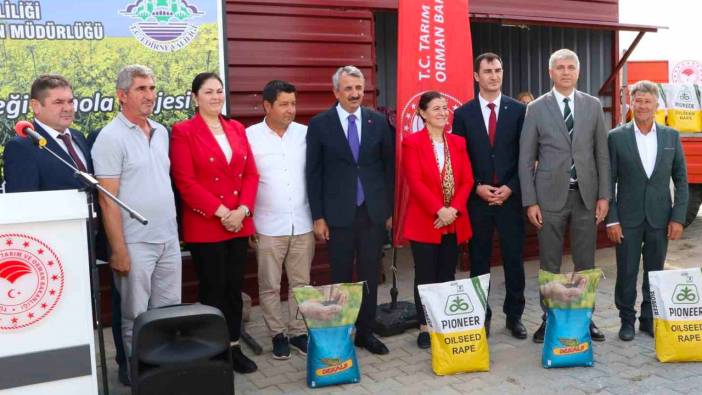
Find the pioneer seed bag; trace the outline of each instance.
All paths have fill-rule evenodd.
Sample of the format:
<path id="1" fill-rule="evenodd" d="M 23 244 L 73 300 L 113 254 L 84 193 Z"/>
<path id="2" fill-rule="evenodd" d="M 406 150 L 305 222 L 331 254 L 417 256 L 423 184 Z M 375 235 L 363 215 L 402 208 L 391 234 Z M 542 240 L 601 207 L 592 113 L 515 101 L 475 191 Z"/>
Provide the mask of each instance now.
<path id="1" fill-rule="evenodd" d="M 668 125 L 680 132 L 698 132 L 702 131 L 702 112 L 700 109 L 700 95 L 699 86 L 692 84 L 669 84 L 667 87 L 667 121 Z"/>
<path id="2" fill-rule="evenodd" d="M 293 293 L 299 309 L 308 329 L 307 384 L 313 388 L 337 384 L 356 383 L 360 381 L 360 373 L 352 337 L 353 328 L 361 306 L 363 287 L 363 281 L 358 283 L 326 285 L 317 287 L 307 286 L 294 288 Z"/>
<path id="3" fill-rule="evenodd" d="M 478 277 L 453 281 L 442 283 L 419 285 L 418 289 L 425 313 L 431 341 L 432 368 L 436 375 L 448 375 L 462 372 L 489 371 L 489 349 L 484 326 L 487 289 L 489 284 L 489 274 L 485 274 Z"/>
<path id="4" fill-rule="evenodd" d="M 649 272 L 649 277 L 654 324 L 656 358 L 661 362 L 675 362 L 702 361 L 702 303 L 700 293 L 702 289 L 702 268 L 692 269 L 657 271 Z"/>
<path id="5" fill-rule="evenodd" d="M 591 269 L 574 273 L 562 274 L 555 274 L 543 270 L 539 270 L 539 279 L 540 291 L 548 310 L 542 357 L 543 368 L 583 366 L 592 366 L 594 361 L 589 327 L 595 302 L 597 287 L 603 272 L 599 269 Z"/>

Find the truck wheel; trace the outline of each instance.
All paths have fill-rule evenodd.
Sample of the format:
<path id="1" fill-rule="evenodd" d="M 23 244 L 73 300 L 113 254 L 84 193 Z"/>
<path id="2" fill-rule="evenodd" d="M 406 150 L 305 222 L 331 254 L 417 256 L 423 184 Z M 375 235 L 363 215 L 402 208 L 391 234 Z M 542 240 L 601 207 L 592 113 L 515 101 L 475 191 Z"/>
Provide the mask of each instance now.
<path id="1" fill-rule="evenodd" d="M 702 200 L 702 185 L 689 185 L 689 201 L 686 216 L 685 227 L 689 226 L 695 219 L 699 211 Z"/>

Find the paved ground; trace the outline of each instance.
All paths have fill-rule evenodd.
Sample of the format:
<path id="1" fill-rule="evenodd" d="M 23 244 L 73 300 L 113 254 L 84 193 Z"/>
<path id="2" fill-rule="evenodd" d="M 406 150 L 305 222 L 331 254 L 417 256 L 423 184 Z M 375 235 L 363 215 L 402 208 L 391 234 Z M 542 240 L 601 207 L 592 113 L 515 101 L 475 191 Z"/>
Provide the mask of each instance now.
<path id="1" fill-rule="evenodd" d="M 685 394 L 702 393 L 702 363 L 662 364 L 655 359 L 652 339 L 641 333 L 631 342 L 622 342 L 617 337 L 619 321 L 613 301 L 615 270 L 613 248 L 597 251 L 597 263 L 604 271 L 606 278 L 600 283 L 595 321 L 607 336 L 606 342 L 594 344 L 595 366 L 590 368 L 545 369 L 541 367 L 541 346 L 531 342 L 531 335 L 540 323 L 537 284 L 538 263 L 534 260 L 526 263 L 527 282 L 526 309 L 523 318 L 529 332 L 529 340 L 517 340 L 508 335 L 504 327 L 504 316 L 500 309 L 504 296 L 504 280 L 501 268 L 494 268 L 490 300 L 494 313 L 490 343 L 491 371 L 484 373 L 471 373 L 440 377 L 432 373 L 429 351 L 419 350 L 415 343 L 417 331 L 413 330 L 397 336 L 383 339 L 391 351 L 389 355 L 375 356 L 364 350 L 357 350 L 362 376 L 361 383 L 312 390 L 306 387 L 306 360 L 294 351 L 289 361 L 276 361 L 270 356 L 271 346 L 258 306 L 253 309 L 251 322 L 247 324 L 247 329 L 264 347 L 264 354 L 256 356 L 245 346 L 244 351 L 256 361 L 260 369 L 252 374 L 235 376 L 236 394 L 306 394 L 348 393 L 355 394 L 400 392 L 404 395 L 417 393 L 436 394 L 530 394 L 565 393 L 570 395 L 583 394 Z M 675 267 L 702 267 L 702 214 L 687 230 L 682 240 L 670 243 L 667 265 Z M 412 273 L 409 252 L 406 248 L 399 255 L 400 274 L 400 299 L 411 300 Z M 110 394 L 129 394 L 129 389 L 117 383 L 111 334 L 106 330 L 105 335 L 108 346 Z M 389 283 L 378 290 L 382 302 L 389 301 Z M 460 272 L 457 277 L 467 277 L 468 273 Z"/>

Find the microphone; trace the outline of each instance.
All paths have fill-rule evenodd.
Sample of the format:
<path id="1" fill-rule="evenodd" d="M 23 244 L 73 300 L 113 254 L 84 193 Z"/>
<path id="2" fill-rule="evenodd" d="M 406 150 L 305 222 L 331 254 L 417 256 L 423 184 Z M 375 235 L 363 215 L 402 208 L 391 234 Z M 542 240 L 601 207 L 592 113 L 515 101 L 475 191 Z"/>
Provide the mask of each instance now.
<path id="1" fill-rule="evenodd" d="M 21 121 L 16 123 L 15 128 L 17 135 L 23 138 L 29 138 L 37 145 L 41 148 L 46 147 L 47 141 L 42 135 L 35 131 L 32 123 L 27 121 Z"/>

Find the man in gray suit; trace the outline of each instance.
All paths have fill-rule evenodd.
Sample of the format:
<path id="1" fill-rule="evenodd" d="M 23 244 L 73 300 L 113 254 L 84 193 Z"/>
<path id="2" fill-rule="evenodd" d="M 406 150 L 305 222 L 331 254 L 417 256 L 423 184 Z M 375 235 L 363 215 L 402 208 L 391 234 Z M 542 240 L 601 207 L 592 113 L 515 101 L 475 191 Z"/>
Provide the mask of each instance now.
<path id="1" fill-rule="evenodd" d="M 633 121 L 611 131 L 608 137 L 611 165 L 612 191 L 616 191 L 612 199 L 611 210 L 606 220 L 608 237 L 616 243 L 617 275 L 615 289 L 615 301 L 621 321 L 620 338 L 626 342 L 634 338 L 636 287 L 640 259 L 642 254 L 644 272 L 642 290 L 643 299 L 640 312 L 640 330 L 653 337 L 652 312 L 648 276 L 649 271 L 662 270 L 667 250 L 668 239 L 675 240 L 682 235 L 688 200 L 688 185 L 685 159 L 678 132 L 673 129 L 654 123 L 658 102 L 658 87 L 650 81 L 639 81 L 630 88 Z M 674 202 L 669 188 L 671 177 L 675 185 Z"/>
<path id="2" fill-rule="evenodd" d="M 598 99 L 575 89 L 579 74 L 579 59 L 572 50 L 560 49 L 552 54 L 549 60 L 549 73 L 554 88 L 528 105 L 520 140 L 519 173 L 523 205 L 527 210 L 527 218 L 538 230 L 540 265 L 541 269 L 559 274 L 563 254 L 564 236 L 566 225 L 570 219 L 570 243 L 575 271 L 593 268 L 597 226 L 607 215 L 610 192 L 610 175 L 607 137 L 602 106 Z M 604 341 L 604 334 L 591 322 L 590 329 L 592 340 Z M 543 343 L 545 320 L 533 336 L 534 342 Z"/>

